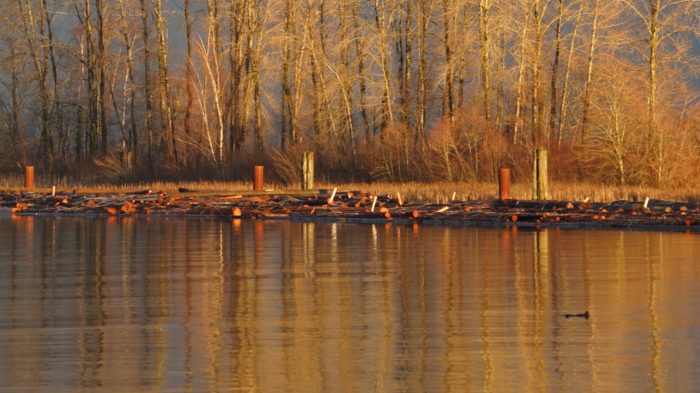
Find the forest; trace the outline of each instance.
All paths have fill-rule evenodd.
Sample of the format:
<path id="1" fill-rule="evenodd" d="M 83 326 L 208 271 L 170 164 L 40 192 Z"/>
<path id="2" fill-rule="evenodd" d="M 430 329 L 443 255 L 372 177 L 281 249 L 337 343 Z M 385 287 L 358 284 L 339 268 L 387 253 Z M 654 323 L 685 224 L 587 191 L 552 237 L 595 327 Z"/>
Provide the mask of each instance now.
<path id="1" fill-rule="evenodd" d="M 700 0 L 4 0 L 0 22 L 0 172 L 20 173 L 25 165 L 36 165 L 42 173 L 75 180 L 117 182 L 156 179 L 247 179 L 253 164 L 265 164 L 269 174 L 282 183 L 298 182 L 302 152 L 315 151 L 317 176 L 332 181 L 491 181 L 503 165 L 512 168 L 517 179 L 529 176 L 534 148 L 544 146 L 550 151 L 551 176 L 560 181 L 651 185 L 668 189 L 678 184 L 699 184 L 700 161 Z"/>

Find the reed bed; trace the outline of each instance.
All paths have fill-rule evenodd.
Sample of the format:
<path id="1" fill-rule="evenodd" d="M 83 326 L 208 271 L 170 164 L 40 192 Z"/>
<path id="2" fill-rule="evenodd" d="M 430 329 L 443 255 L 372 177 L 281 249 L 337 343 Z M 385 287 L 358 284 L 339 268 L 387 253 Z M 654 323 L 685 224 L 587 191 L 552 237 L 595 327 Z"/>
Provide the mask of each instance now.
<path id="1" fill-rule="evenodd" d="M 444 203 L 454 199 L 466 201 L 473 200 L 494 200 L 498 194 L 498 185 L 494 183 L 480 182 L 445 182 L 423 183 L 416 182 L 396 183 L 377 182 L 373 183 L 322 183 L 316 182 L 316 191 L 328 192 L 337 187 L 339 191 L 360 191 L 383 195 L 395 195 L 400 193 L 404 200 L 434 203 Z M 687 186 L 670 189 L 662 189 L 639 185 L 630 186 L 601 184 L 560 182 L 551 182 L 549 188 L 550 200 L 586 200 L 602 202 L 609 202 L 617 200 L 643 200 L 647 198 L 681 201 L 700 201 L 700 190 Z M 113 184 L 89 184 L 71 183 L 67 181 L 57 181 L 55 185 L 58 192 L 69 192 L 75 190 L 81 193 L 125 193 L 140 190 L 177 194 L 180 188 L 193 190 L 194 194 L 207 195 L 253 194 L 253 182 L 229 181 L 182 181 L 174 182 L 166 181 Z M 531 199 L 531 183 L 514 183 L 511 187 L 511 198 L 516 199 Z M 300 194 L 298 183 L 288 185 L 272 183 L 266 183 L 266 191 L 276 193 Z M 0 189 L 9 190 L 22 189 L 23 179 L 19 176 L 5 176 L 0 179 Z M 43 182 L 35 191 L 51 192 L 53 186 Z"/>

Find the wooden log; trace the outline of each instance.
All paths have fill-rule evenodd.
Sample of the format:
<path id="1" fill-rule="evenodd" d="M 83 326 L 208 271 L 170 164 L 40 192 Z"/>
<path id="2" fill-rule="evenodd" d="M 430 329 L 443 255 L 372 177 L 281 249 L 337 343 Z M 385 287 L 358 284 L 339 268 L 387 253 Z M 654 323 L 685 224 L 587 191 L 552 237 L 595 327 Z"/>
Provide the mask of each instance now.
<path id="1" fill-rule="evenodd" d="M 366 212 L 361 214 L 353 215 L 350 216 L 347 218 L 373 219 L 391 219 L 392 217 L 390 213 L 388 212 Z"/>
<path id="2" fill-rule="evenodd" d="M 120 211 L 121 212 L 125 214 L 133 214 L 137 212 L 137 209 L 135 204 L 129 201 L 125 201 L 123 205 L 121 206 Z"/>
<path id="3" fill-rule="evenodd" d="M 575 205 L 570 201 L 550 201 L 528 200 L 494 200 L 492 207 L 497 208 L 524 209 L 547 211 L 550 210 L 571 209 L 575 209 Z"/>
<path id="4" fill-rule="evenodd" d="M 126 193 L 126 195 L 146 195 L 151 194 L 152 191 L 149 189 L 145 189 L 147 190 L 141 190 L 129 192 Z"/>
<path id="5" fill-rule="evenodd" d="M 261 217 L 266 218 L 285 218 L 289 217 L 289 213 L 266 212 L 260 212 L 258 213 Z"/>
<path id="6" fill-rule="evenodd" d="M 332 195 L 328 198 L 327 203 L 328 205 L 332 205 L 334 202 L 335 197 L 337 192 L 337 187 L 333 189 Z"/>

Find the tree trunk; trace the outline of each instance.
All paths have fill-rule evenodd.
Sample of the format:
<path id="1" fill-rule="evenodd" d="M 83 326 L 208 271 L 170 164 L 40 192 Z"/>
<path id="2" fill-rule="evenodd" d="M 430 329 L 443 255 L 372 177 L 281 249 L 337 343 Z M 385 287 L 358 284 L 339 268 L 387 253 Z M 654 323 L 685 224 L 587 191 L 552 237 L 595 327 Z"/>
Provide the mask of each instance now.
<path id="1" fill-rule="evenodd" d="M 557 105 L 557 85 L 558 71 L 560 58 L 561 36 L 561 31 L 563 12 L 563 0 L 559 0 L 559 5 L 555 33 L 555 40 L 554 44 L 555 48 L 554 58 L 552 66 L 551 84 L 550 111 L 549 126 L 547 132 L 548 140 L 555 128 L 556 123 Z"/>
<path id="2" fill-rule="evenodd" d="M 371 134 L 370 122 L 367 110 L 366 99 L 367 92 L 364 59 L 364 41 L 361 34 L 361 29 L 359 21 L 359 9 L 361 6 L 359 1 L 353 9 L 353 17 L 354 33 L 355 49 L 357 61 L 360 96 L 360 105 L 364 128 L 365 140 L 369 141 Z"/>
<path id="3" fill-rule="evenodd" d="M 106 58 L 105 39 L 104 5 L 103 0 L 96 0 L 97 32 L 98 36 L 96 60 L 97 60 L 97 73 L 99 81 L 98 85 L 97 104 L 98 122 L 96 126 L 100 141 L 100 148 L 101 156 L 105 157 L 107 153 L 107 144 L 108 140 L 106 114 Z"/>
<path id="4" fill-rule="evenodd" d="M 347 3 L 338 3 L 339 26 L 340 42 L 340 64 L 338 74 L 338 82 L 340 87 L 345 109 L 345 131 L 341 143 L 350 143 L 352 156 L 353 168 L 355 168 L 357 155 L 354 124 L 353 123 L 353 112 L 352 83 L 350 80 L 350 34 L 351 24 L 350 9 L 351 5 Z"/>
<path id="5" fill-rule="evenodd" d="M 660 0 L 649 0 L 650 11 L 649 32 L 649 82 L 648 115 L 648 125 L 649 135 L 652 140 L 656 137 L 657 145 L 657 151 L 656 158 L 657 162 L 656 169 L 656 175 L 657 185 L 661 185 L 663 179 L 664 169 L 664 138 L 662 133 L 657 133 L 656 117 L 657 87 L 657 52 L 659 41 L 659 22 Z"/>
<path id="6" fill-rule="evenodd" d="M 46 0 L 41 0 L 41 6 L 43 11 L 44 21 L 47 29 L 48 49 L 51 67 L 53 87 L 53 100 L 54 114 L 56 117 L 56 121 L 55 128 L 58 135 L 58 148 L 61 159 L 65 160 L 65 148 L 66 138 L 64 132 L 64 126 L 63 113 L 60 106 L 59 87 L 57 64 L 56 62 L 54 37 L 52 23 L 52 17 L 49 12 L 47 5 Z"/>
<path id="7" fill-rule="evenodd" d="M 498 60 L 499 64 L 498 71 L 498 91 L 496 103 L 497 110 L 496 119 L 496 128 L 502 132 L 504 132 L 504 126 L 506 114 L 506 94 L 505 90 L 506 76 L 506 61 L 508 50 L 506 44 L 506 34 L 503 30 L 502 26 L 499 26 L 499 58 Z"/>
<path id="8" fill-rule="evenodd" d="M 18 163 L 22 162 L 23 160 L 20 154 L 20 114 L 21 110 L 20 105 L 19 79 L 20 69 L 20 61 L 18 60 L 17 51 L 13 43 L 9 45 L 11 64 L 11 80 L 10 84 L 11 100 L 11 120 L 9 130 L 9 142 L 13 155 L 13 159 Z"/>
<path id="9" fill-rule="evenodd" d="M 411 94 L 412 88 L 412 74 L 411 72 L 413 64 L 413 51 L 412 47 L 413 33 L 412 34 L 413 19 L 412 0 L 408 0 L 406 3 L 406 12 L 405 23 L 403 33 L 404 46 L 405 54 L 404 71 L 402 79 L 403 81 L 403 95 L 404 117 L 406 120 L 408 128 L 411 128 L 412 124 L 411 118 L 411 104 L 412 98 Z"/>
<path id="10" fill-rule="evenodd" d="M 192 23 L 190 15 L 190 0 L 184 0 L 184 20 L 186 39 L 186 61 L 185 74 L 186 92 L 187 100 L 184 119 L 184 133 L 187 135 L 191 135 L 192 129 L 192 113 L 194 104 L 193 77 L 193 68 L 192 43 Z M 185 163 L 188 158 L 184 157 L 186 150 L 181 154 L 183 155 L 182 159 Z"/>
<path id="11" fill-rule="evenodd" d="M 520 40 L 521 45 L 520 50 L 520 61 L 518 75 L 516 99 L 515 118 L 513 130 L 512 141 L 513 145 L 518 143 L 519 133 L 522 131 L 523 125 L 522 107 L 524 91 L 524 87 L 525 57 L 525 51 L 526 49 L 529 20 L 529 12 L 524 19 Z"/>
<path id="12" fill-rule="evenodd" d="M 599 0 L 595 0 L 594 7 L 594 11 L 592 24 L 591 39 L 589 47 L 588 55 L 586 79 L 584 87 L 583 110 L 581 129 L 580 136 L 581 143 L 585 143 L 587 127 L 591 97 L 590 87 L 592 79 L 595 50 L 597 43 L 597 34 L 599 7 Z"/>
<path id="13" fill-rule="evenodd" d="M 245 29 L 246 13 L 247 5 L 240 2 L 233 2 L 229 14 L 229 33 L 231 49 L 229 51 L 230 82 L 229 87 L 229 101 L 230 103 L 228 111 L 229 127 L 229 150 L 238 151 L 242 150 L 245 142 L 245 128 L 243 124 L 243 107 L 241 97 L 241 88 L 244 70 L 244 52 L 243 37 Z"/>
<path id="14" fill-rule="evenodd" d="M 85 37 L 86 46 L 85 47 L 86 52 L 84 57 L 86 76 L 88 102 L 87 109 L 87 114 L 89 121 L 89 125 L 85 135 L 85 148 L 86 158 L 92 158 L 97 149 L 97 143 L 99 132 L 99 116 L 98 112 L 99 92 L 98 73 L 96 49 L 93 34 L 91 0 L 85 0 L 83 4 L 84 6 L 82 17 L 84 21 Z"/>
<path id="15" fill-rule="evenodd" d="M 119 0 L 118 3 L 120 13 L 121 31 L 124 44 L 127 52 L 126 57 L 128 79 L 131 84 L 130 93 L 130 113 L 129 150 L 131 151 L 133 159 L 138 159 L 138 130 L 136 120 L 135 106 L 136 96 L 136 85 L 133 64 L 133 50 L 131 41 L 129 35 L 129 29 L 126 22 L 126 13 L 124 7 L 123 0 Z M 123 88 L 127 89 L 128 85 Z"/>
<path id="16" fill-rule="evenodd" d="M 563 89 L 559 111 L 559 117 L 557 127 L 557 141 L 558 145 L 561 145 L 563 137 L 563 131 L 567 120 L 566 116 L 568 108 L 567 104 L 569 89 L 570 74 L 577 33 L 582 12 L 582 7 L 580 7 L 574 25 L 569 50 L 563 85 Z"/>
<path id="17" fill-rule="evenodd" d="M 288 123 L 288 119 L 291 115 L 291 88 L 289 80 L 289 68 L 292 61 L 292 50 L 291 46 L 292 36 L 292 26 L 293 4 L 292 0 L 285 0 L 285 6 L 283 48 L 283 59 L 281 81 L 282 92 L 280 113 L 281 115 L 281 128 L 280 141 L 281 149 L 285 149 L 287 141 L 287 136 L 289 132 L 290 141 L 294 141 L 291 134 L 291 128 Z"/>
<path id="18" fill-rule="evenodd" d="M 532 8 L 533 16 L 532 20 L 535 37 L 533 53 L 533 60 L 532 71 L 533 75 L 532 82 L 532 128 L 532 139 L 534 144 L 539 144 L 543 142 L 542 117 L 542 90 L 541 86 L 542 64 L 542 49 L 543 37 L 542 18 L 543 18 L 540 0 L 534 0 Z"/>
<path id="19" fill-rule="evenodd" d="M 31 4 L 26 0 L 19 0 L 20 9 L 24 17 L 22 23 L 34 69 L 35 76 L 39 89 L 41 108 L 41 126 L 39 151 L 41 158 L 47 162 L 50 167 L 53 163 L 53 140 L 49 126 L 50 101 L 47 84 L 47 63 L 41 59 L 46 57 L 39 53 L 40 49 L 45 47 L 38 42 L 36 28 L 37 28 Z M 26 5 L 21 2 L 26 1 Z M 43 33 L 43 27 L 40 28 Z"/>
<path id="20" fill-rule="evenodd" d="M 307 11 L 305 28 L 308 32 L 310 39 L 309 44 L 311 53 L 310 58 L 310 68 L 312 83 L 312 97 L 313 123 L 314 133 L 317 138 L 325 134 L 321 118 L 321 107 L 322 93 L 320 83 L 320 75 L 321 71 L 317 61 L 314 35 L 313 27 L 320 23 L 315 16 L 321 11 L 319 10 L 315 10 L 313 5 L 309 5 Z"/>
<path id="21" fill-rule="evenodd" d="M 144 97 L 146 105 L 145 124 L 147 136 L 147 156 L 150 168 L 154 171 L 155 165 L 155 158 L 153 155 L 153 136 L 152 113 L 152 104 L 150 80 L 150 51 L 148 17 L 148 12 L 146 6 L 146 0 L 140 0 L 141 10 L 143 47 L 144 77 L 143 86 L 144 84 Z"/>
<path id="22" fill-rule="evenodd" d="M 161 142 L 168 161 L 177 164 L 178 159 L 172 109 L 170 95 L 170 91 L 168 71 L 168 60 L 167 62 L 168 50 L 165 38 L 165 29 L 162 12 L 162 0 L 153 0 L 155 14 L 157 41 L 157 47 L 159 78 L 159 84 L 161 131 Z"/>
<path id="23" fill-rule="evenodd" d="M 380 131 L 384 130 L 388 124 L 393 123 L 394 118 L 392 110 L 391 80 L 389 64 L 389 56 L 387 52 L 386 4 L 378 0 L 374 0 L 375 22 L 375 26 L 377 31 L 380 56 L 380 64 L 383 81 L 382 106 L 383 110 L 381 116 L 380 127 Z"/>
<path id="24" fill-rule="evenodd" d="M 443 34 L 445 54 L 445 88 L 444 93 L 445 111 L 443 112 L 443 116 L 448 116 L 451 123 L 454 119 L 454 103 L 453 99 L 454 67 L 452 57 L 452 42 L 450 33 L 452 29 L 452 10 L 450 7 L 450 0 L 443 0 L 444 29 Z"/>
<path id="25" fill-rule="evenodd" d="M 490 102 L 489 98 L 490 84 L 490 74 L 489 65 L 490 61 L 489 54 L 489 34 L 488 13 L 491 4 L 489 0 L 480 0 L 479 5 L 479 29 L 480 45 L 481 63 L 482 85 L 482 91 L 483 95 L 482 100 L 483 109 L 485 117 L 488 123 L 490 120 L 490 113 L 489 108 Z"/>
<path id="26" fill-rule="evenodd" d="M 416 140 L 427 141 L 426 127 L 427 105 L 427 59 L 428 55 L 427 51 L 428 31 L 431 9 L 429 5 L 430 0 L 420 0 L 420 16 L 419 55 L 419 67 L 418 74 L 419 74 L 417 103 L 418 119 L 418 124 L 416 136 Z"/>

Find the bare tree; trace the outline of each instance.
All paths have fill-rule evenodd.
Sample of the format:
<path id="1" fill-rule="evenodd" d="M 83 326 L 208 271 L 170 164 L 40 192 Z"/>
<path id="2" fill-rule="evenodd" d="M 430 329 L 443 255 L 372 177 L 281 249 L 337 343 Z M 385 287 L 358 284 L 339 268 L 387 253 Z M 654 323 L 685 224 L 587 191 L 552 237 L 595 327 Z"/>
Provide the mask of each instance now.
<path id="1" fill-rule="evenodd" d="M 490 119 L 490 113 L 489 108 L 490 102 L 489 98 L 490 84 L 490 61 L 489 40 L 490 36 L 489 23 L 489 11 L 492 5 L 492 0 L 479 0 L 479 28 L 481 63 L 482 87 L 483 96 L 482 100 L 484 115 L 488 122 Z"/>
<path id="2" fill-rule="evenodd" d="M 156 25 L 159 84 L 160 106 L 161 146 L 166 153 L 166 157 L 170 161 L 178 162 L 175 133 L 171 100 L 170 84 L 168 74 L 168 49 L 165 37 L 165 30 L 162 6 L 162 0 L 153 0 Z"/>
<path id="3" fill-rule="evenodd" d="M 584 86 L 583 111 L 581 126 L 580 139 L 582 143 L 585 143 L 586 133 L 586 129 L 588 121 L 591 96 L 591 84 L 593 71 L 595 52 L 597 44 L 599 8 L 599 0 L 594 0 L 591 30 L 591 38 L 589 46 L 587 63 L 586 78 Z"/>
<path id="4" fill-rule="evenodd" d="M 53 139 L 49 125 L 50 100 L 47 82 L 47 68 L 48 70 L 46 46 L 39 40 L 44 33 L 44 26 L 36 21 L 32 5 L 29 0 L 18 0 L 22 19 L 21 25 L 26 40 L 29 53 L 34 69 L 34 76 L 39 89 L 41 108 L 40 154 L 46 157 L 50 166 L 53 161 Z"/>
<path id="5" fill-rule="evenodd" d="M 185 134 L 190 134 L 192 127 L 192 114 L 194 103 L 194 94 L 192 82 L 193 76 L 192 30 L 192 22 L 190 14 L 190 0 L 184 0 L 184 22 L 186 42 L 186 54 L 185 77 L 187 102 L 186 104 L 184 120 L 184 130 Z M 185 156 L 182 161 L 186 161 Z"/>
<path id="6" fill-rule="evenodd" d="M 557 116 L 557 104 L 558 96 L 557 98 L 558 72 L 560 59 L 561 45 L 561 34 L 564 9 L 564 0 L 559 0 L 559 3 L 556 20 L 554 45 L 555 49 L 554 58 L 552 65 L 551 83 L 550 88 L 551 88 L 549 125 L 547 133 L 549 137 L 554 130 Z"/>
<path id="7" fill-rule="evenodd" d="M 388 42 L 388 32 L 390 23 L 387 20 L 387 14 L 392 14 L 384 0 L 373 0 L 375 25 L 380 58 L 379 62 L 382 78 L 382 106 L 383 110 L 380 117 L 380 130 L 383 130 L 388 124 L 393 123 L 394 119 L 392 104 L 391 73 L 389 64 L 390 60 L 387 48 Z"/>
<path id="8" fill-rule="evenodd" d="M 152 103 L 150 77 L 150 50 L 148 16 L 149 14 L 146 5 L 146 0 L 140 0 L 140 6 L 142 25 L 143 53 L 143 66 L 144 78 L 143 82 L 144 90 L 144 97 L 146 105 L 145 121 L 145 125 L 147 137 L 147 157 L 151 170 L 153 170 L 155 165 L 155 158 L 153 154 L 153 136 L 152 113 Z"/>
<path id="9" fill-rule="evenodd" d="M 363 124 L 364 128 L 365 140 L 369 140 L 371 133 L 370 121 L 367 109 L 367 105 L 366 98 L 367 94 L 365 66 L 364 41 L 361 32 L 362 30 L 360 24 L 359 11 L 361 4 L 358 0 L 352 8 L 353 25 L 354 29 L 355 55 L 357 59 L 357 64 L 359 85 L 360 103 L 360 109 L 362 116 Z"/>
<path id="10" fill-rule="evenodd" d="M 132 157 L 138 158 L 139 151 L 138 146 L 138 129 L 136 117 L 136 83 L 134 74 L 133 57 L 133 47 L 132 38 L 129 33 L 129 27 L 127 22 L 124 4 L 124 0 L 119 0 L 118 4 L 120 16 L 120 25 L 123 42 L 126 49 L 126 72 L 124 92 L 129 91 L 130 93 L 129 101 L 130 107 L 130 119 L 129 146 Z M 125 84 L 130 82 L 130 87 Z"/>
<path id="11" fill-rule="evenodd" d="M 582 7 L 579 6 L 571 35 L 571 37 L 564 76 L 562 96 L 559 105 L 559 113 L 557 125 L 557 130 L 556 134 L 557 138 L 557 144 L 561 146 L 564 134 L 564 127 L 567 121 L 568 102 L 569 92 L 569 84 L 573 58 L 576 42 L 577 34 L 580 24 L 580 20 L 582 12 Z"/>
<path id="12" fill-rule="evenodd" d="M 628 7 L 634 17 L 641 21 L 644 31 L 644 42 L 646 42 L 646 50 L 648 77 L 648 93 L 647 118 L 648 137 L 656 141 L 655 151 L 654 155 L 656 163 L 655 167 L 657 184 L 662 184 L 664 180 L 666 163 L 666 141 L 663 133 L 658 130 L 657 118 L 658 106 L 658 73 L 659 65 L 664 57 L 664 53 L 659 53 L 665 49 L 666 53 L 673 52 L 677 49 L 678 39 L 684 34 L 697 34 L 697 16 L 700 11 L 700 0 L 622 0 Z"/>

